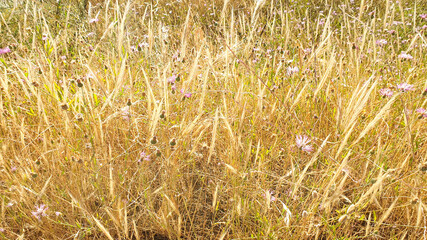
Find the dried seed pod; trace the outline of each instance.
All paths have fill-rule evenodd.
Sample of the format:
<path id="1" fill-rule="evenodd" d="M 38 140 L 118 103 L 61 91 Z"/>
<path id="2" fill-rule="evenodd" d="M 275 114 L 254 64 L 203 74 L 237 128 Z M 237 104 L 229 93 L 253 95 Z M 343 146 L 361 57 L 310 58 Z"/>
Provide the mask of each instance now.
<path id="1" fill-rule="evenodd" d="M 319 197 L 319 193 L 315 190 L 313 190 L 312 195 L 313 198 L 318 198 Z"/>
<path id="2" fill-rule="evenodd" d="M 176 140 L 174 137 L 170 142 L 171 147 L 172 146 L 175 146 L 176 144 Z"/>
<path id="3" fill-rule="evenodd" d="M 78 122 L 82 122 L 83 120 L 83 114 L 79 113 L 76 115 L 76 119 Z"/>
<path id="4" fill-rule="evenodd" d="M 82 86 L 83 88 L 83 84 L 81 80 L 79 78 L 77 81 L 77 86 L 81 88 Z"/>
<path id="5" fill-rule="evenodd" d="M 67 103 L 63 103 L 62 105 L 61 103 L 61 108 L 64 110 L 68 110 L 69 108 L 68 104 Z"/>
<path id="6" fill-rule="evenodd" d="M 156 136 L 153 136 L 153 137 L 150 141 L 151 144 L 156 144 L 157 143 L 157 139 Z"/>
<path id="7" fill-rule="evenodd" d="M 302 218 L 304 218 L 308 216 L 308 212 L 304 210 L 302 213 Z"/>

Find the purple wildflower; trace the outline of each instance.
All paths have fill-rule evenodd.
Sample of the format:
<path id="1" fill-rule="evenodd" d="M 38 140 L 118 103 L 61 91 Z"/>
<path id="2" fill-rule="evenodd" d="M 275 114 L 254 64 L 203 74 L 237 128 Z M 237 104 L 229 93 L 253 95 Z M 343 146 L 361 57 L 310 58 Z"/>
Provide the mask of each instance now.
<path id="1" fill-rule="evenodd" d="M 172 57 L 173 60 L 177 61 L 179 57 L 180 52 L 181 51 L 177 50 Z"/>
<path id="2" fill-rule="evenodd" d="M 294 74 L 299 72 L 299 68 L 297 67 L 290 67 L 290 66 L 286 69 L 287 75 L 292 76 Z"/>
<path id="3" fill-rule="evenodd" d="M 147 155 L 144 151 L 140 153 L 140 158 L 139 158 L 138 162 L 139 164 L 142 160 L 146 161 L 150 161 L 150 157 L 151 156 Z"/>
<path id="4" fill-rule="evenodd" d="M 386 39 L 380 39 L 376 41 L 376 44 L 380 46 L 383 46 L 387 44 L 388 43 Z"/>
<path id="5" fill-rule="evenodd" d="M 90 25 L 91 23 L 95 23 L 99 21 L 99 19 L 97 18 L 92 18 L 94 19 L 90 19 L 89 21 Z"/>
<path id="6" fill-rule="evenodd" d="M 400 83 L 402 84 L 398 84 L 397 87 L 399 90 L 403 92 L 412 91 L 414 90 L 414 86 L 410 84 L 406 83 Z"/>
<path id="7" fill-rule="evenodd" d="M 421 116 L 419 117 L 426 118 L 427 118 L 427 110 L 423 108 L 420 108 L 416 109 L 416 112 L 420 114 Z"/>
<path id="8" fill-rule="evenodd" d="M 389 30 L 387 31 L 388 33 L 393 35 L 396 34 L 396 31 L 392 29 L 393 30 Z"/>
<path id="9" fill-rule="evenodd" d="M 4 47 L 6 48 L 0 48 L 0 55 L 3 54 L 10 53 L 11 51 L 12 50 L 8 47 Z"/>
<path id="10" fill-rule="evenodd" d="M 185 95 L 184 96 L 183 98 L 190 98 L 192 95 L 193 94 L 189 92 L 185 93 L 183 92 L 185 92 L 184 89 L 180 89 L 182 90 L 180 92 Z"/>
<path id="11" fill-rule="evenodd" d="M 174 84 L 177 77 L 174 73 L 172 76 L 167 79 L 168 83 L 173 84 Z"/>
<path id="12" fill-rule="evenodd" d="M 384 97 L 391 97 L 393 95 L 393 91 L 391 89 L 387 88 L 384 88 L 380 90 L 380 94 Z"/>
<path id="13" fill-rule="evenodd" d="M 309 144 L 311 141 L 307 136 L 303 135 L 298 135 L 296 138 L 296 145 L 299 149 L 308 153 L 312 152 L 315 149 L 310 145 Z"/>
<path id="14" fill-rule="evenodd" d="M 130 110 L 129 106 L 126 106 L 121 109 L 122 110 L 121 114 L 123 119 L 125 120 L 129 120 L 131 116 L 130 111 L 128 110 Z"/>
<path id="15" fill-rule="evenodd" d="M 273 197 L 274 191 L 270 190 L 266 190 L 265 193 L 262 194 L 263 197 L 267 200 L 272 201 L 270 202 L 274 202 L 278 199 L 274 196 Z"/>
<path id="16" fill-rule="evenodd" d="M 85 36 L 90 37 L 95 35 L 95 32 L 90 32 Z"/>
<path id="17" fill-rule="evenodd" d="M 413 59 L 413 55 L 412 57 L 411 55 L 404 52 L 401 52 L 401 54 L 397 56 L 402 59 L 412 60 Z"/>
<path id="18" fill-rule="evenodd" d="M 39 205 L 41 206 L 36 206 L 36 211 L 34 211 L 33 210 L 32 215 L 35 217 L 39 220 L 41 220 L 42 215 L 43 216 L 47 216 L 46 211 L 49 208 L 44 204 Z"/>
<path id="19" fill-rule="evenodd" d="M 427 14 L 423 14 L 419 15 L 420 18 L 426 20 L 427 20 Z"/>
<path id="20" fill-rule="evenodd" d="M 139 44 L 138 43 L 138 47 L 142 49 L 144 47 L 149 47 L 149 44 L 147 42 L 143 42 Z"/>

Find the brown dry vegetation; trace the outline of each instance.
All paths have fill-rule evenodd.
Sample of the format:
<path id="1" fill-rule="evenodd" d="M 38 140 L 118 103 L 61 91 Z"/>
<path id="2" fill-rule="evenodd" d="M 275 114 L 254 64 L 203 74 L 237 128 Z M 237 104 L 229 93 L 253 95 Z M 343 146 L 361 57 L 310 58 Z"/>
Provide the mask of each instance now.
<path id="1" fill-rule="evenodd" d="M 10 47 L 11 51 L 0 56 L 0 239 L 374 239 L 426 239 L 426 172 L 427 168 L 426 119 L 416 109 L 427 108 L 427 58 L 426 20 L 419 15 L 427 13 L 425 1 L 303 1 L 220 1 L 42 1 L 19 0 L 0 4 L 0 48 Z M 296 139 L 300 134 L 308 136 L 313 151 L 305 151 L 297 146 Z M 401 83 L 413 84 L 413 90 L 403 92 L 396 87 Z M 393 90 L 393 97 L 383 97 L 379 91 L 385 88 Z M 40 204 L 48 206 L 45 214 L 33 213 Z M 410 54 L 414 59 L 399 58 L 401 51 Z M 174 85 L 169 82 L 174 74 L 178 76 Z M 291 74 L 291 67 L 299 68 Z M 382 38 L 387 44 L 378 43 Z"/>

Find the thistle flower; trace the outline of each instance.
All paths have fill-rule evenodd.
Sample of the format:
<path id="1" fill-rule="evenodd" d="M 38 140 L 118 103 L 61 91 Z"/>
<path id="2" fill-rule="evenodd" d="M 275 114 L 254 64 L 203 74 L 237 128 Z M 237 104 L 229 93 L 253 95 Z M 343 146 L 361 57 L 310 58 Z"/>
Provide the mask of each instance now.
<path id="1" fill-rule="evenodd" d="M 312 146 L 308 144 L 312 141 L 306 136 L 304 135 L 298 135 L 296 138 L 296 145 L 299 149 L 308 153 L 310 153 L 314 150 Z"/>
<path id="2" fill-rule="evenodd" d="M 12 52 L 10 51 L 12 50 L 8 47 L 4 47 L 6 48 L 0 48 L 0 55 L 4 54 Z"/>
<path id="3" fill-rule="evenodd" d="M 46 211 L 49 208 L 44 204 L 39 205 L 41 206 L 36 206 L 36 211 L 34 211 L 33 210 L 32 215 L 35 217 L 39 220 L 41 220 L 42 215 L 43 216 L 47 216 Z"/>
<path id="4" fill-rule="evenodd" d="M 380 90 L 380 94 L 384 97 L 391 97 L 393 94 L 394 93 L 391 89 L 387 88 L 384 88 Z"/>
<path id="5" fill-rule="evenodd" d="M 405 92 L 412 91 L 414 90 L 414 86 L 410 84 L 406 83 L 400 83 L 402 84 L 398 84 L 397 87 L 400 91 Z"/>

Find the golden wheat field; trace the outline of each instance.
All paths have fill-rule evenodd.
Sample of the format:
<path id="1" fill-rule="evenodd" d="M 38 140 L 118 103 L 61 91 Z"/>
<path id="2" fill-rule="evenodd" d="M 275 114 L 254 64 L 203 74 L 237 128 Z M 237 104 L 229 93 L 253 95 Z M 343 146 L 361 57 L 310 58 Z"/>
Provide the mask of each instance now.
<path id="1" fill-rule="evenodd" d="M 427 239 L 427 0 L 170 0 L 0 0 L 0 239 L 225 239 Z"/>

